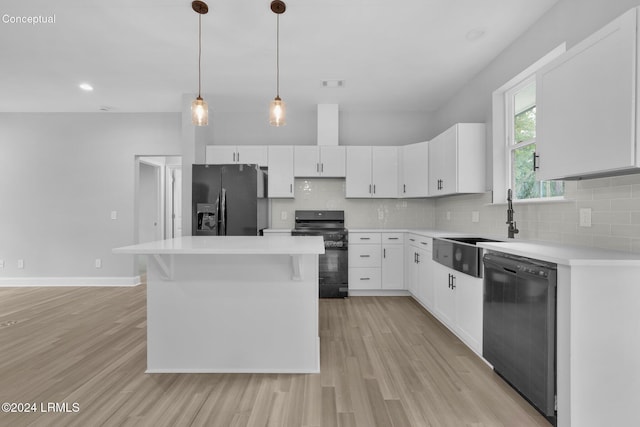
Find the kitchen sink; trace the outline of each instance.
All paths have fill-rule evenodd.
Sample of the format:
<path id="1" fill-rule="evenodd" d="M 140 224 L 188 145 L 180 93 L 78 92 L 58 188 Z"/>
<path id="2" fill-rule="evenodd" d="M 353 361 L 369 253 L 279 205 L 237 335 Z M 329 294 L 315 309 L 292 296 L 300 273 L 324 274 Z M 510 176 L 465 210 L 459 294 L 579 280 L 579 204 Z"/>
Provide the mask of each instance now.
<path id="1" fill-rule="evenodd" d="M 487 242 L 501 242 L 499 240 L 470 236 L 464 237 L 450 237 L 434 238 L 433 243 L 433 252 L 432 257 L 434 261 L 460 272 L 467 274 L 474 277 L 483 277 L 483 265 L 482 263 L 483 249 L 477 246 L 476 243 Z"/>

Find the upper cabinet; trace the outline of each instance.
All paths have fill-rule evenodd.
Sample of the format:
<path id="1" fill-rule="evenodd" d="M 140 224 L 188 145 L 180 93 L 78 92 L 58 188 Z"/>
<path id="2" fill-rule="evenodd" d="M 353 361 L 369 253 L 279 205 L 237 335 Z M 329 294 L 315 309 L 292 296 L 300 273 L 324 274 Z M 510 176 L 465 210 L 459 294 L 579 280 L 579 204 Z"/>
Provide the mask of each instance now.
<path id="1" fill-rule="evenodd" d="M 347 146 L 346 151 L 346 198 L 398 198 L 398 147 Z"/>
<path id="2" fill-rule="evenodd" d="M 262 167 L 267 167 L 267 146 L 228 146 L 206 145 L 206 164 L 257 164 Z"/>
<path id="3" fill-rule="evenodd" d="M 478 123 L 458 123 L 430 141 L 428 145 L 428 183 L 430 196 L 439 196 L 460 193 L 480 193 L 485 191 L 485 125 Z"/>
<path id="4" fill-rule="evenodd" d="M 268 197 L 273 198 L 294 198 L 294 174 L 293 170 L 294 160 L 294 150 L 293 146 L 268 146 Z"/>
<path id="5" fill-rule="evenodd" d="M 428 183 L 429 179 L 428 168 L 428 142 L 422 142 L 399 147 L 400 162 L 399 185 L 399 195 L 406 198 L 419 197 L 427 197 L 429 194 L 429 188 Z"/>
<path id="6" fill-rule="evenodd" d="M 636 93 L 638 83 L 638 43 L 637 39 L 638 9 L 632 9 L 574 47 L 539 71 L 536 78 L 537 116 L 536 179 L 543 180 L 603 176 L 640 171 L 640 156 L 637 145 L 638 100 Z"/>
<path id="7" fill-rule="evenodd" d="M 344 178 L 346 175 L 346 155 L 344 146 L 295 146 L 294 151 L 294 177 L 340 177 Z"/>

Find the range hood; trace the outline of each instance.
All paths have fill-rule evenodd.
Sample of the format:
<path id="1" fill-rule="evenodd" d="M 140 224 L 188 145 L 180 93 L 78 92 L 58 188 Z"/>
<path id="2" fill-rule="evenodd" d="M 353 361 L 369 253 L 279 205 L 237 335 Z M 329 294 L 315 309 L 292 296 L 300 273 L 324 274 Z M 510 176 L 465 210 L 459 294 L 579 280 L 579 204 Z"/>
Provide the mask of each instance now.
<path id="1" fill-rule="evenodd" d="M 339 104 L 317 104 L 317 145 L 322 146 L 337 146 L 339 142 Z"/>

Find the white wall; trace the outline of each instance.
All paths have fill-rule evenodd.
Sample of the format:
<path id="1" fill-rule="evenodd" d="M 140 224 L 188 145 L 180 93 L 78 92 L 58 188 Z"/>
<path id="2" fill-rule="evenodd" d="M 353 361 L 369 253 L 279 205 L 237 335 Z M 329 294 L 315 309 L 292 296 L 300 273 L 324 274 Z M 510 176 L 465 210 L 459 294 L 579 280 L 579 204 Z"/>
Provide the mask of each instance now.
<path id="1" fill-rule="evenodd" d="M 4 113 L 0 117 L 0 259 L 5 261 L 5 268 L 0 270 L 0 277 L 122 277 L 135 275 L 132 257 L 111 254 L 112 248 L 134 243 L 134 211 L 135 155 L 180 155 L 180 114 L 116 114 L 110 113 L 46 114 Z M 102 258 L 102 268 L 95 269 L 95 258 Z M 115 210 L 118 215 L 117 221 L 110 220 L 110 213 Z M 24 269 L 17 269 L 18 258 L 24 260 Z"/>

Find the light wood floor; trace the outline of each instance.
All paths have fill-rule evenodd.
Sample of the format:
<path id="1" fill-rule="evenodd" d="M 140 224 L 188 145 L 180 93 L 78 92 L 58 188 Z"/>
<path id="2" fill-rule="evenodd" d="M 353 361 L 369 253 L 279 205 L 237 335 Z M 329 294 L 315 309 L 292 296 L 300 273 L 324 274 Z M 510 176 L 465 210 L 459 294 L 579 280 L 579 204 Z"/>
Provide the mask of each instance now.
<path id="1" fill-rule="evenodd" d="M 344 300 L 320 300 L 321 375 L 215 374 L 145 374 L 146 358 L 145 286 L 134 288 L 0 288 L 0 402 L 35 402 L 39 409 L 40 403 L 55 402 L 79 403 L 79 413 L 0 414 L 0 426 L 139 426 L 360 426 L 364 427 L 445 426 L 550 426 L 545 420 L 446 329 L 408 297 L 354 297 Z"/>

